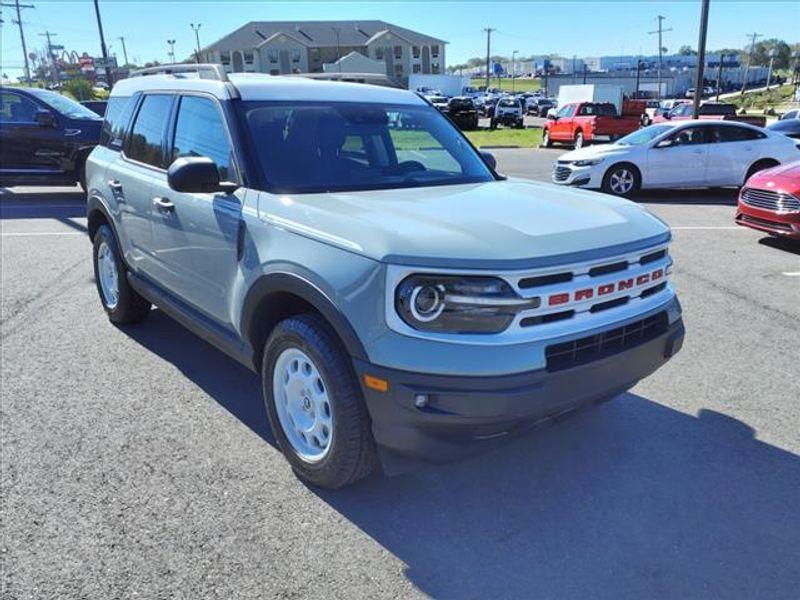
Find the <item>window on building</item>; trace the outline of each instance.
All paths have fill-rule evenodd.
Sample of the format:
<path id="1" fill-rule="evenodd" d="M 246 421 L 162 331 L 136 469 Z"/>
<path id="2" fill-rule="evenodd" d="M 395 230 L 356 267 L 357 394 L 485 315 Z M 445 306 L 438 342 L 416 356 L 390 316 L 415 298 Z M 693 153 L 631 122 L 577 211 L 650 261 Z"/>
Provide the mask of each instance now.
<path id="1" fill-rule="evenodd" d="M 230 51 L 220 51 L 220 62 L 224 65 L 229 65 L 231 61 L 231 55 Z"/>
<path id="2" fill-rule="evenodd" d="M 431 48 L 431 56 L 434 58 L 438 58 L 439 54 L 439 45 L 432 45 Z"/>
<path id="3" fill-rule="evenodd" d="M 243 53 L 244 63 L 250 65 L 252 65 L 254 61 L 254 53 L 251 51 L 244 51 Z"/>
<path id="4" fill-rule="evenodd" d="M 277 63 L 278 61 L 278 50 L 274 48 L 270 48 L 268 51 L 268 57 L 270 62 L 273 63 Z"/>
<path id="5" fill-rule="evenodd" d="M 403 73 L 403 65 L 401 64 L 395 64 L 394 67 L 394 73 L 396 77 L 402 77 Z"/>
<path id="6" fill-rule="evenodd" d="M 300 62 L 301 56 L 301 54 L 300 49 L 294 47 L 291 51 L 291 57 L 293 62 Z"/>
<path id="7" fill-rule="evenodd" d="M 320 61 L 320 49 L 318 48 L 312 48 L 310 49 L 309 50 L 310 60 L 315 63 Z"/>
<path id="8" fill-rule="evenodd" d="M 280 74 L 280 71 L 277 69 L 271 69 L 270 71 L 270 75 L 276 76 Z"/>
<path id="9" fill-rule="evenodd" d="M 421 71 L 421 65 L 419 64 L 413 64 L 412 67 L 412 72 L 415 73 L 420 73 Z"/>
<path id="10" fill-rule="evenodd" d="M 175 127 L 174 141 L 171 151 L 171 162 L 181 157 L 207 157 L 213 160 L 219 171 L 220 180 L 225 181 L 235 178 L 231 165 L 232 152 L 228 136 L 219 109 L 211 99 L 192 96 L 185 96 L 181 100 Z"/>
<path id="11" fill-rule="evenodd" d="M 394 55 L 395 59 L 401 59 L 402 57 L 402 46 L 396 45 L 398 46 L 394 46 Z"/>
<path id="12" fill-rule="evenodd" d="M 412 51 L 413 58 L 418 59 L 420 58 L 420 47 L 418 46 L 413 46 Z"/>
<path id="13" fill-rule="evenodd" d="M 439 74 L 440 72 L 440 67 L 438 63 L 432 63 L 431 68 L 431 73 L 434 74 Z"/>
<path id="14" fill-rule="evenodd" d="M 142 102 L 125 149 L 125 155 L 131 159 L 157 167 L 164 167 L 162 148 L 166 126 L 172 105 L 173 97 L 169 95 L 157 94 L 150 94 L 145 96 Z"/>
<path id="15" fill-rule="evenodd" d="M 384 58 L 384 48 L 379 46 L 375 48 L 375 58 L 380 61 L 385 59 Z"/>

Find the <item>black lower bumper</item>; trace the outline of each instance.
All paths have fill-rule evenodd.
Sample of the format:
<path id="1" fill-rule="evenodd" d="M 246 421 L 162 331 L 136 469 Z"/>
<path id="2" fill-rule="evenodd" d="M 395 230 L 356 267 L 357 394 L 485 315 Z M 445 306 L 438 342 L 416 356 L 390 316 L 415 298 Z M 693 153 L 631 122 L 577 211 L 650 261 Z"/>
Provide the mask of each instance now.
<path id="1" fill-rule="evenodd" d="M 388 452 L 398 456 L 435 462 L 446 462 L 481 450 L 495 440 L 566 412 L 608 399 L 625 391 L 656 370 L 681 348 L 684 335 L 682 319 L 669 326 L 664 334 L 625 351 L 584 365 L 553 372 L 543 369 L 520 374 L 486 377 L 429 375 L 389 369 L 356 360 L 354 364 L 363 388 L 376 442 L 384 455 Z M 368 388 L 363 383 L 365 374 L 388 381 L 388 391 L 381 392 Z"/>

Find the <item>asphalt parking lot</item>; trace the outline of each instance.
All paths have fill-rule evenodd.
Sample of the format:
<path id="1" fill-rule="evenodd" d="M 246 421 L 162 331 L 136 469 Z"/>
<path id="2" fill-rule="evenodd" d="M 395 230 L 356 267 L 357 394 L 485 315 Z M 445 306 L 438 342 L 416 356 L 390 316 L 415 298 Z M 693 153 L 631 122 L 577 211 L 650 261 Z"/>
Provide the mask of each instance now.
<path id="1" fill-rule="evenodd" d="M 649 192 L 636 199 L 674 227 L 675 282 L 684 308 L 687 336 L 683 351 L 664 368 L 616 400 L 511 441 L 495 451 L 457 463 L 392 478 L 377 476 L 346 490 L 324 493 L 302 486 L 274 446 L 255 376 L 157 311 L 140 327 L 115 328 L 108 323 L 96 298 L 82 195 L 75 189 L 13 188 L 0 194 L 2 237 L 2 598 L 445 598 L 796 598 L 800 579 L 800 401 L 800 250 L 733 225 L 734 191 Z M 501 172 L 546 180 L 558 150 L 496 150 Z"/>

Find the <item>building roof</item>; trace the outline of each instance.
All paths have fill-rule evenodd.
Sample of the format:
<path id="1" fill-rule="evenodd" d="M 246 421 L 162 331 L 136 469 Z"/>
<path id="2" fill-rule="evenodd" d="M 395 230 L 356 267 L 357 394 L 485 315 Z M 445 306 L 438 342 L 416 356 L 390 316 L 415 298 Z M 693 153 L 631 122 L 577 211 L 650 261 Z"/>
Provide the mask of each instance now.
<path id="1" fill-rule="evenodd" d="M 414 44 L 446 44 L 446 41 L 378 20 L 367 20 L 365 21 L 284 21 L 280 22 L 256 21 L 249 22 L 221 39 L 205 47 L 202 51 L 237 50 L 255 48 L 276 34 L 283 33 L 301 41 L 310 47 L 337 47 L 337 29 L 339 46 L 365 46 L 370 39 L 384 31 L 390 31 Z"/>
<path id="2" fill-rule="evenodd" d="M 324 71 L 336 71 L 338 68 L 345 72 L 358 73 L 366 73 L 385 74 L 386 70 L 386 66 L 384 62 L 373 60 L 356 51 L 351 52 L 331 63 L 326 63 L 322 66 Z"/>

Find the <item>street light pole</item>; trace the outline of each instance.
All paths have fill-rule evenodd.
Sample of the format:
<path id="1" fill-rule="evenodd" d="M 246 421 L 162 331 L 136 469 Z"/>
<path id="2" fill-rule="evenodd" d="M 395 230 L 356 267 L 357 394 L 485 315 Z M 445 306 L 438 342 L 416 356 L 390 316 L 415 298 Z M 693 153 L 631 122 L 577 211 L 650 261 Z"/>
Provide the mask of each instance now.
<path id="1" fill-rule="evenodd" d="M 94 0 L 94 4 L 96 16 L 100 38 L 102 55 L 106 65 L 105 68 L 107 82 L 110 88 L 113 84 L 112 72 L 107 60 L 109 60 L 107 47 L 105 42 L 103 29 L 98 0 Z"/>
<path id="2" fill-rule="evenodd" d="M 706 47 L 708 19 L 710 0 L 702 0 L 701 9 L 701 18 L 698 44 L 697 67 L 695 86 L 695 92 L 693 100 L 693 119 L 698 119 L 700 103 L 704 86 L 704 74 Z"/>
<path id="3" fill-rule="evenodd" d="M 640 84 L 640 79 L 641 67 L 643 63 L 642 59 L 637 59 L 636 79 L 636 83 L 635 98 L 637 99 L 639 98 Z"/>
<path id="4" fill-rule="evenodd" d="M 196 64 L 200 64 L 201 60 L 200 59 L 200 53 L 201 49 L 199 37 L 199 30 L 202 24 L 198 23 L 196 26 L 194 23 L 190 23 L 190 25 L 193 30 L 195 34 L 196 42 Z"/>
<path id="5" fill-rule="evenodd" d="M 512 79 L 512 92 L 516 91 L 515 90 L 515 76 L 516 72 L 515 65 L 515 57 L 518 52 L 519 51 L 516 50 L 512 51 L 512 71 L 511 75 Z"/>
<path id="6" fill-rule="evenodd" d="M 332 27 L 335 34 L 336 40 L 337 56 L 337 60 L 338 72 L 342 73 L 341 72 L 341 65 L 340 58 L 341 60 L 340 43 L 340 27 Z M 386 61 L 388 57 L 384 56 L 384 60 Z"/>
<path id="7" fill-rule="evenodd" d="M 770 60 L 768 72 L 767 87 L 767 91 L 769 91 L 771 83 L 773 71 L 774 59 L 777 54 L 777 50 L 774 48 L 769 51 Z"/>
<path id="8" fill-rule="evenodd" d="M 168 39 L 167 42 L 170 47 L 170 50 L 168 51 L 168 55 L 171 63 L 175 63 L 175 59 L 174 46 L 177 40 L 173 39 Z"/>
<path id="9" fill-rule="evenodd" d="M 487 35 L 487 40 L 486 67 L 486 90 L 488 91 L 490 84 L 491 71 L 490 66 L 491 35 L 494 29 L 490 27 L 483 29 Z"/>
<path id="10" fill-rule="evenodd" d="M 123 54 L 125 62 L 125 65 L 129 64 L 128 59 L 128 57 L 125 42 L 125 38 L 121 36 L 117 38 L 121 41 L 121 42 L 123 50 Z"/>

